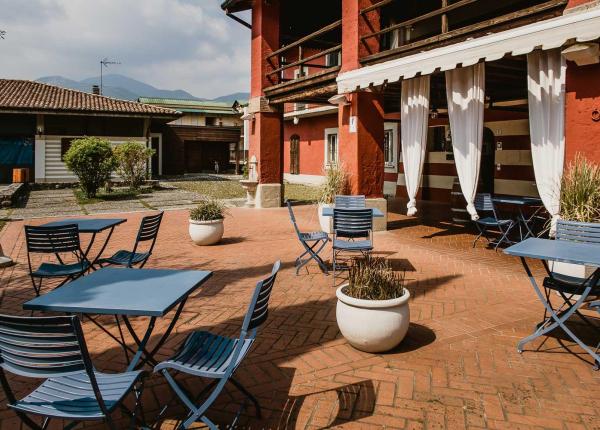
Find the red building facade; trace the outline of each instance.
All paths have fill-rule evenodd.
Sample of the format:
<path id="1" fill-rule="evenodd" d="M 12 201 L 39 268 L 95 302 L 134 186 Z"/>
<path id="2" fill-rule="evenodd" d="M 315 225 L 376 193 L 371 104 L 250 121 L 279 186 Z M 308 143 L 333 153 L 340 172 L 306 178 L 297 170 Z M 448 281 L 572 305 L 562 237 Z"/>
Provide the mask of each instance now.
<path id="1" fill-rule="evenodd" d="M 567 60 L 565 102 L 565 166 L 578 152 L 600 163 L 600 66 L 598 62 L 598 35 L 583 28 L 591 22 L 600 22 L 600 2 L 579 0 L 512 0 L 504 2 L 465 0 L 450 2 L 446 0 L 404 1 L 355 0 L 309 1 L 297 2 L 282 0 L 228 0 L 222 6 L 229 14 L 252 9 L 252 61 L 250 114 L 250 154 L 258 160 L 259 207 L 281 201 L 282 181 L 318 183 L 331 162 L 342 164 L 348 173 L 352 193 L 366 195 L 376 203 L 385 195 L 405 197 L 404 168 L 401 159 L 400 104 L 402 76 L 394 77 L 388 71 L 393 67 L 411 69 L 410 59 L 419 55 L 431 58 L 454 47 L 470 46 L 495 35 L 540 32 L 539 44 L 521 52 L 515 46 L 497 58 L 479 58 L 486 65 L 483 152 L 479 178 L 494 194 L 537 195 L 531 151 L 527 79 L 527 53 L 534 49 L 546 49 L 552 38 L 553 48 L 563 50 L 575 46 L 584 58 L 578 63 Z M 447 64 L 432 65 L 432 70 L 419 70 L 416 76 L 430 74 L 431 86 L 426 154 L 418 198 L 450 203 L 457 176 L 452 148 L 443 71 L 448 69 Z M 544 23 L 554 23 L 566 34 L 558 45 L 555 40 L 558 30 L 551 34 L 542 28 Z M 459 61 L 452 68 L 464 67 Z"/>

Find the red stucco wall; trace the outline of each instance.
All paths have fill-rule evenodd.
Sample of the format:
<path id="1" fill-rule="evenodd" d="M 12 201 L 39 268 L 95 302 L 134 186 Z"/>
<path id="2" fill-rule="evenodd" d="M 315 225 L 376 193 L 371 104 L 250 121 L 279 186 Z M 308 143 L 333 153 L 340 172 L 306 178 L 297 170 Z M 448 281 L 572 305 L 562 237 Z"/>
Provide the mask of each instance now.
<path id="1" fill-rule="evenodd" d="M 593 161 L 600 163 L 600 121 L 593 121 L 594 111 L 600 115 L 600 65 L 578 67 L 570 62 L 567 69 L 566 119 L 566 161 L 572 160 L 576 153 L 580 152 Z"/>
<path id="2" fill-rule="evenodd" d="M 291 136 L 297 134 L 300 138 L 300 148 L 299 152 L 300 162 L 300 174 L 311 175 L 322 175 L 324 166 L 324 138 L 325 128 L 338 128 L 337 113 L 334 114 L 308 118 L 301 118 L 298 125 L 294 125 L 292 121 L 285 121 L 284 132 L 284 173 L 290 173 L 290 142 Z"/>

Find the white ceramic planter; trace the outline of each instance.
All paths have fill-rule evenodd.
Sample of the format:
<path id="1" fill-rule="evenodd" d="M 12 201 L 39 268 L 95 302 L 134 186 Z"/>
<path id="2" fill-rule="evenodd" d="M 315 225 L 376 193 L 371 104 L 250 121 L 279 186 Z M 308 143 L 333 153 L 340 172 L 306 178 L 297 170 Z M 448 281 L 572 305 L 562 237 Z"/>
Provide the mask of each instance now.
<path id="1" fill-rule="evenodd" d="M 332 234 L 333 232 L 333 219 L 334 218 L 330 217 L 323 216 L 322 211 L 323 213 L 323 208 L 328 207 L 333 207 L 333 205 L 331 204 L 327 204 L 319 203 L 318 210 L 319 223 L 320 223 L 321 230 L 328 234 Z"/>
<path id="2" fill-rule="evenodd" d="M 224 232 L 224 226 L 223 219 L 210 221 L 197 221 L 189 219 L 189 234 L 193 242 L 197 245 L 204 246 L 216 244 L 222 239 Z"/>
<path id="3" fill-rule="evenodd" d="M 347 284 L 337 288 L 336 294 L 338 299 L 336 311 L 337 324 L 342 334 L 351 345 L 362 351 L 374 353 L 389 351 L 398 345 L 405 337 L 409 327 L 410 319 L 409 299 L 411 295 L 407 289 L 402 297 L 396 299 L 379 301 L 355 299 L 342 293 Z"/>

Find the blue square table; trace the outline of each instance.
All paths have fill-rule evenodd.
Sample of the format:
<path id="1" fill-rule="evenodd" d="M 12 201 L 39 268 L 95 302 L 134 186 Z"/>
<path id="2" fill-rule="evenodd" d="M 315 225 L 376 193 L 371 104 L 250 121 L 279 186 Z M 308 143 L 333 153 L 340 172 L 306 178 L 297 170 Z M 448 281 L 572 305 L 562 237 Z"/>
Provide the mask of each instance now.
<path id="1" fill-rule="evenodd" d="M 594 286 L 600 281 L 600 246 L 587 243 L 582 243 L 560 240 L 554 240 L 534 238 L 530 238 L 504 250 L 506 254 L 519 257 L 534 289 L 538 297 L 544 306 L 549 316 L 546 320 L 541 323 L 533 334 L 520 341 L 518 345 L 518 351 L 522 353 L 524 345 L 560 327 L 564 332 L 593 358 L 597 369 L 600 365 L 600 357 L 598 350 L 594 351 L 579 339 L 565 324 L 568 319 L 580 309 L 587 299 Z M 549 277 L 553 277 L 546 261 L 552 261 L 576 264 L 583 264 L 599 268 L 589 277 L 582 281 L 578 288 L 581 293 L 579 299 L 567 309 L 557 313 L 550 304 L 548 296 L 541 291 L 527 263 L 527 259 L 541 260 Z"/>
<path id="2" fill-rule="evenodd" d="M 120 344 L 128 358 L 128 350 L 134 354 L 128 366 L 128 371 L 149 362 L 156 363 L 154 356 L 167 339 L 174 327 L 189 296 L 212 276 L 212 272 L 208 271 L 149 269 L 110 268 L 101 268 L 87 276 L 75 280 L 62 287 L 27 302 L 23 306 L 24 310 L 55 312 L 86 315 L 90 320 Z M 169 326 L 152 350 L 148 351 L 146 347 L 154 329 L 157 318 L 163 317 L 177 306 L 175 314 Z M 116 315 L 121 339 L 117 338 L 91 316 L 94 315 Z M 150 317 L 144 336 L 140 339 L 131 326 L 130 317 Z M 122 317 L 127 329 L 137 346 L 137 351 L 133 351 L 125 342 L 118 317 Z"/>
<path id="3" fill-rule="evenodd" d="M 518 212 L 514 226 L 518 225 L 520 237 L 521 241 L 530 237 L 535 237 L 535 235 L 531 228 L 532 221 L 544 207 L 541 199 L 539 198 L 522 196 L 504 196 L 496 195 L 492 197 L 494 203 L 513 206 L 518 208 Z M 528 207 L 536 208 L 534 212 L 528 218 L 525 214 L 524 209 Z M 523 235 L 523 226 L 525 230 L 525 235 Z"/>
<path id="4" fill-rule="evenodd" d="M 115 227 L 126 222 L 128 219 L 120 218 L 101 218 L 97 219 L 66 219 L 47 223 L 42 226 L 47 227 L 58 227 L 76 224 L 80 233 L 85 233 L 92 234 L 88 245 L 83 255 L 90 261 L 91 265 L 90 267 L 95 270 L 94 266 L 104 251 L 114 231 Z M 100 250 L 92 261 L 88 257 L 88 256 L 95 241 L 96 235 L 106 230 L 110 230 Z"/>

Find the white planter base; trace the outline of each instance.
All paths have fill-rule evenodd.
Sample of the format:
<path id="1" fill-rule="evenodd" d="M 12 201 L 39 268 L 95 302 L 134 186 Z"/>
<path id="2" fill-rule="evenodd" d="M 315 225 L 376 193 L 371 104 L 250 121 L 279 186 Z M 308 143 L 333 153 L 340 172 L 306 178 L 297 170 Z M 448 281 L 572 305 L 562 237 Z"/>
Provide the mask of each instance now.
<path id="1" fill-rule="evenodd" d="M 209 221 L 199 221 L 189 220 L 189 233 L 190 237 L 195 244 L 201 246 L 206 246 L 216 244 L 222 239 L 224 232 L 224 226 L 222 218 L 221 220 Z"/>
<path id="2" fill-rule="evenodd" d="M 411 294 L 406 289 L 404 296 L 396 299 L 382 301 L 360 300 L 348 296 L 341 291 L 348 285 L 343 285 L 337 289 L 336 294 L 338 299 L 336 311 L 336 317 L 339 329 L 348 342 L 355 348 L 366 352 L 375 353 L 388 351 L 400 344 L 405 337 L 409 327 L 410 319 L 409 299 Z"/>
<path id="3" fill-rule="evenodd" d="M 328 234 L 332 234 L 333 232 L 333 218 L 331 217 L 323 216 L 322 214 L 323 208 L 328 207 L 333 207 L 333 205 L 329 204 L 319 204 L 318 209 L 318 215 L 320 226 L 322 231 Z"/>

